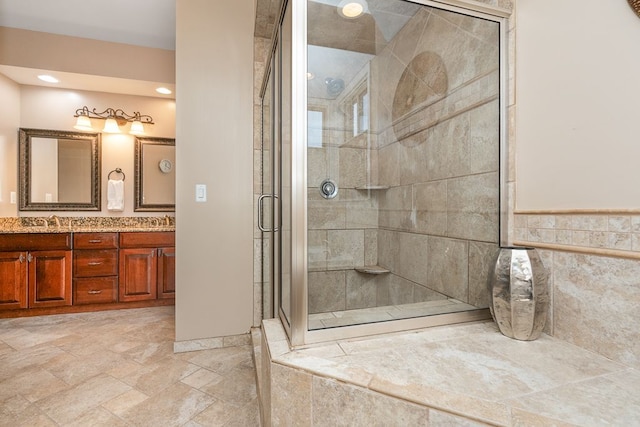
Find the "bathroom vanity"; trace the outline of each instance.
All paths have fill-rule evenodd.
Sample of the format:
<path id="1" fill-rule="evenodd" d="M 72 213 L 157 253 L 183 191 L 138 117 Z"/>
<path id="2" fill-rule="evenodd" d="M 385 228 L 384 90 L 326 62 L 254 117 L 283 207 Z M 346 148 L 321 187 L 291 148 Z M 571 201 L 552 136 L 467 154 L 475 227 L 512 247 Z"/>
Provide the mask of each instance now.
<path id="1" fill-rule="evenodd" d="M 49 232 L 17 232 L 0 234 L 0 318 L 152 306 L 173 304 L 175 292 L 175 231 L 120 231 L 102 232 L 80 231 L 61 232 L 57 229 Z"/>

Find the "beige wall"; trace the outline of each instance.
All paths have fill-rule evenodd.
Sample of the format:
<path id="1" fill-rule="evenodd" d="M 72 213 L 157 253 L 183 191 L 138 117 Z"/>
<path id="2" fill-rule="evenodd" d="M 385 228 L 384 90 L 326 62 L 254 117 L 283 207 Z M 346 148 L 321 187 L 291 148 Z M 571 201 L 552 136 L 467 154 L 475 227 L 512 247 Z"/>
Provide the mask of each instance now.
<path id="1" fill-rule="evenodd" d="M 17 192 L 17 130 L 20 124 L 20 90 L 19 85 L 1 75 L 0 76 L 0 125 L 0 217 L 15 216 L 17 209 L 17 204 L 10 204 L 10 192 Z"/>
<path id="2" fill-rule="evenodd" d="M 20 86 L 20 102 L 13 107 L 19 111 L 20 122 L 11 131 L 17 134 L 17 127 L 74 131 L 73 127 L 76 120 L 73 116 L 76 110 L 85 106 L 102 111 L 108 107 L 121 109 L 130 114 L 135 111 L 152 116 L 155 124 L 145 126 L 146 136 L 175 138 L 175 101 L 166 99 L 74 90 L 58 89 L 35 86 Z M 82 216 L 154 216 L 158 213 L 134 213 L 134 136 L 127 134 L 102 134 L 102 212 L 83 212 Z M 125 186 L 125 210 L 121 212 L 107 212 L 107 196 L 106 185 L 109 172 L 118 167 L 126 173 Z M 7 212 L 7 216 L 29 216 L 48 215 L 48 212 L 17 212 L 17 205 L 11 205 Z M 14 166 L 17 161 L 17 153 L 0 160 L 2 169 Z M 56 212 L 60 216 L 77 216 L 79 212 Z M 103 122 L 95 119 L 92 124 L 99 130 Z"/>
<path id="3" fill-rule="evenodd" d="M 640 21 L 625 1 L 605 2 L 598 0 L 517 0 L 517 55 L 517 210 L 567 209 L 640 209 L 640 180 L 638 132 L 638 100 L 640 96 L 640 57 L 637 44 L 640 39 Z"/>
<path id="4" fill-rule="evenodd" d="M 46 33 L 5 27 L 0 27 L 0 64 L 13 66 L 69 72 L 83 74 L 170 83 L 175 82 L 175 51 L 157 49 Z"/>
<path id="5" fill-rule="evenodd" d="M 511 201 L 520 212 L 514 215 L 510 230 L 515 244 L 539 247 L 550 274 L 551 305 L 546 330 L 550 334 L 637 369 L 640 365 L 640 310 L 640 216 L 637 212 L 640 192 L 638 160 L 637 103 L 640 93 L 637 77 L 640 73 L 640 59 L 636 45 L 640 35 L 640 22 L 626 2 L 603 2 L 595 0 L 517 0 L 516 5 L 517 34 L 516 83 L 512 106 L 517 112 L 510 134 L 510 143 L 517 159 L 515 174 L 516 193 Z M 589 212 L 567 212 L 566 209 L 588 209 Z"/>
<path id="6" fill-rule="evenodd" d="M 176 241 L 177 251 L 176 270 L 179 289 L 176 301 L 176 341 L 182 341 L 247 333 L 252 324 L 252 266 L 252 192 L 253 38 L 254 2 L 250 0 L 177 0 L 177 43 L 176 47 L 177 113 L 177 224 Z M 208 200 L 204 203 L 195 203 L 194 184 L 207 184 Z"/>

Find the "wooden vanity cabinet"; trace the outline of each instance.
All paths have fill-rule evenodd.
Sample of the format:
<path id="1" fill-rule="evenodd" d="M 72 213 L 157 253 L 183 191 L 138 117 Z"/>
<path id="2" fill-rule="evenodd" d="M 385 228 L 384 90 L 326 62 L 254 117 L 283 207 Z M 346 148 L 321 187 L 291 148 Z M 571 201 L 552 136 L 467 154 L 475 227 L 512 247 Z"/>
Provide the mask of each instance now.
<path id="1" fill-rule="evenodd" d="M 74 233 L 74 304 L 100 304 L 117 302 L 118 276 L 118 233 Z"/>
<path id="2" fill-rule="evenodd" d="M 160 298 L 172 298 L 175 291 L 175 259 L 174 255 L 175 239 L 173 232 L 126 232 L 120 234 L 119 244 L 120 248 L 119 261 L 119 302 L 150 300 Z"/>
<path id="3" fill-rule="evenodd" d="M 42 308 L 68 306 L 72 304 L 72 283 L 71 278 L 72 264 L 71 237 L 70 233 L 36 233 L 32 234 L 6 234 L 0 235 L 0 309 Z"/>
<path id="4" fill-rule="evenodd" d="M 91 232 L 53 233 L 0 233 L 0 318 L 127 308 L 171 305 L 175 296 L 175 232 Z"/>

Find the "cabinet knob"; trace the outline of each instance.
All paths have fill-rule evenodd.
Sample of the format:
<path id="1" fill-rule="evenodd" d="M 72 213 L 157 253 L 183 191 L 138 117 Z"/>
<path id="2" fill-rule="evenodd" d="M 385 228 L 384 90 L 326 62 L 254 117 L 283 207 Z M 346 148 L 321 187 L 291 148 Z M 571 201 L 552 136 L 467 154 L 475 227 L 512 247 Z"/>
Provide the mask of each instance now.
<path id="1" fill-rule="evenodd" d="M 19 262 L 22 263 L 25 261 L 25 258 L 23 254 L 20 254 L 19 258 Z"/>
<path id="2" fill-rule="evenodd" d="M 33 256 L 29 253 L 27 256 L 27 262 L 32 262 L 33 258 Z"/>

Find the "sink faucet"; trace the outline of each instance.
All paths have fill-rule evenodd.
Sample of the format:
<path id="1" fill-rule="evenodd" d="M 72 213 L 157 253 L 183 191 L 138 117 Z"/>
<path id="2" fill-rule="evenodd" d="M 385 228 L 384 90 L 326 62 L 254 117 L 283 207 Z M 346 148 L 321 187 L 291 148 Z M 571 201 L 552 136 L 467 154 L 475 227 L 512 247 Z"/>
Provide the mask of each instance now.
<path id="1" fill-rule="evenodd" d="M 58 228 L 61 226 L 59 217 L 58 216 L 54 214 L 54 215 L 49 216 L 48 220 L 47 219 L 46 223 L 48 226 L 48 221 L 49 220 L 53 219 L 55 222 L 56 227 Z"/>

